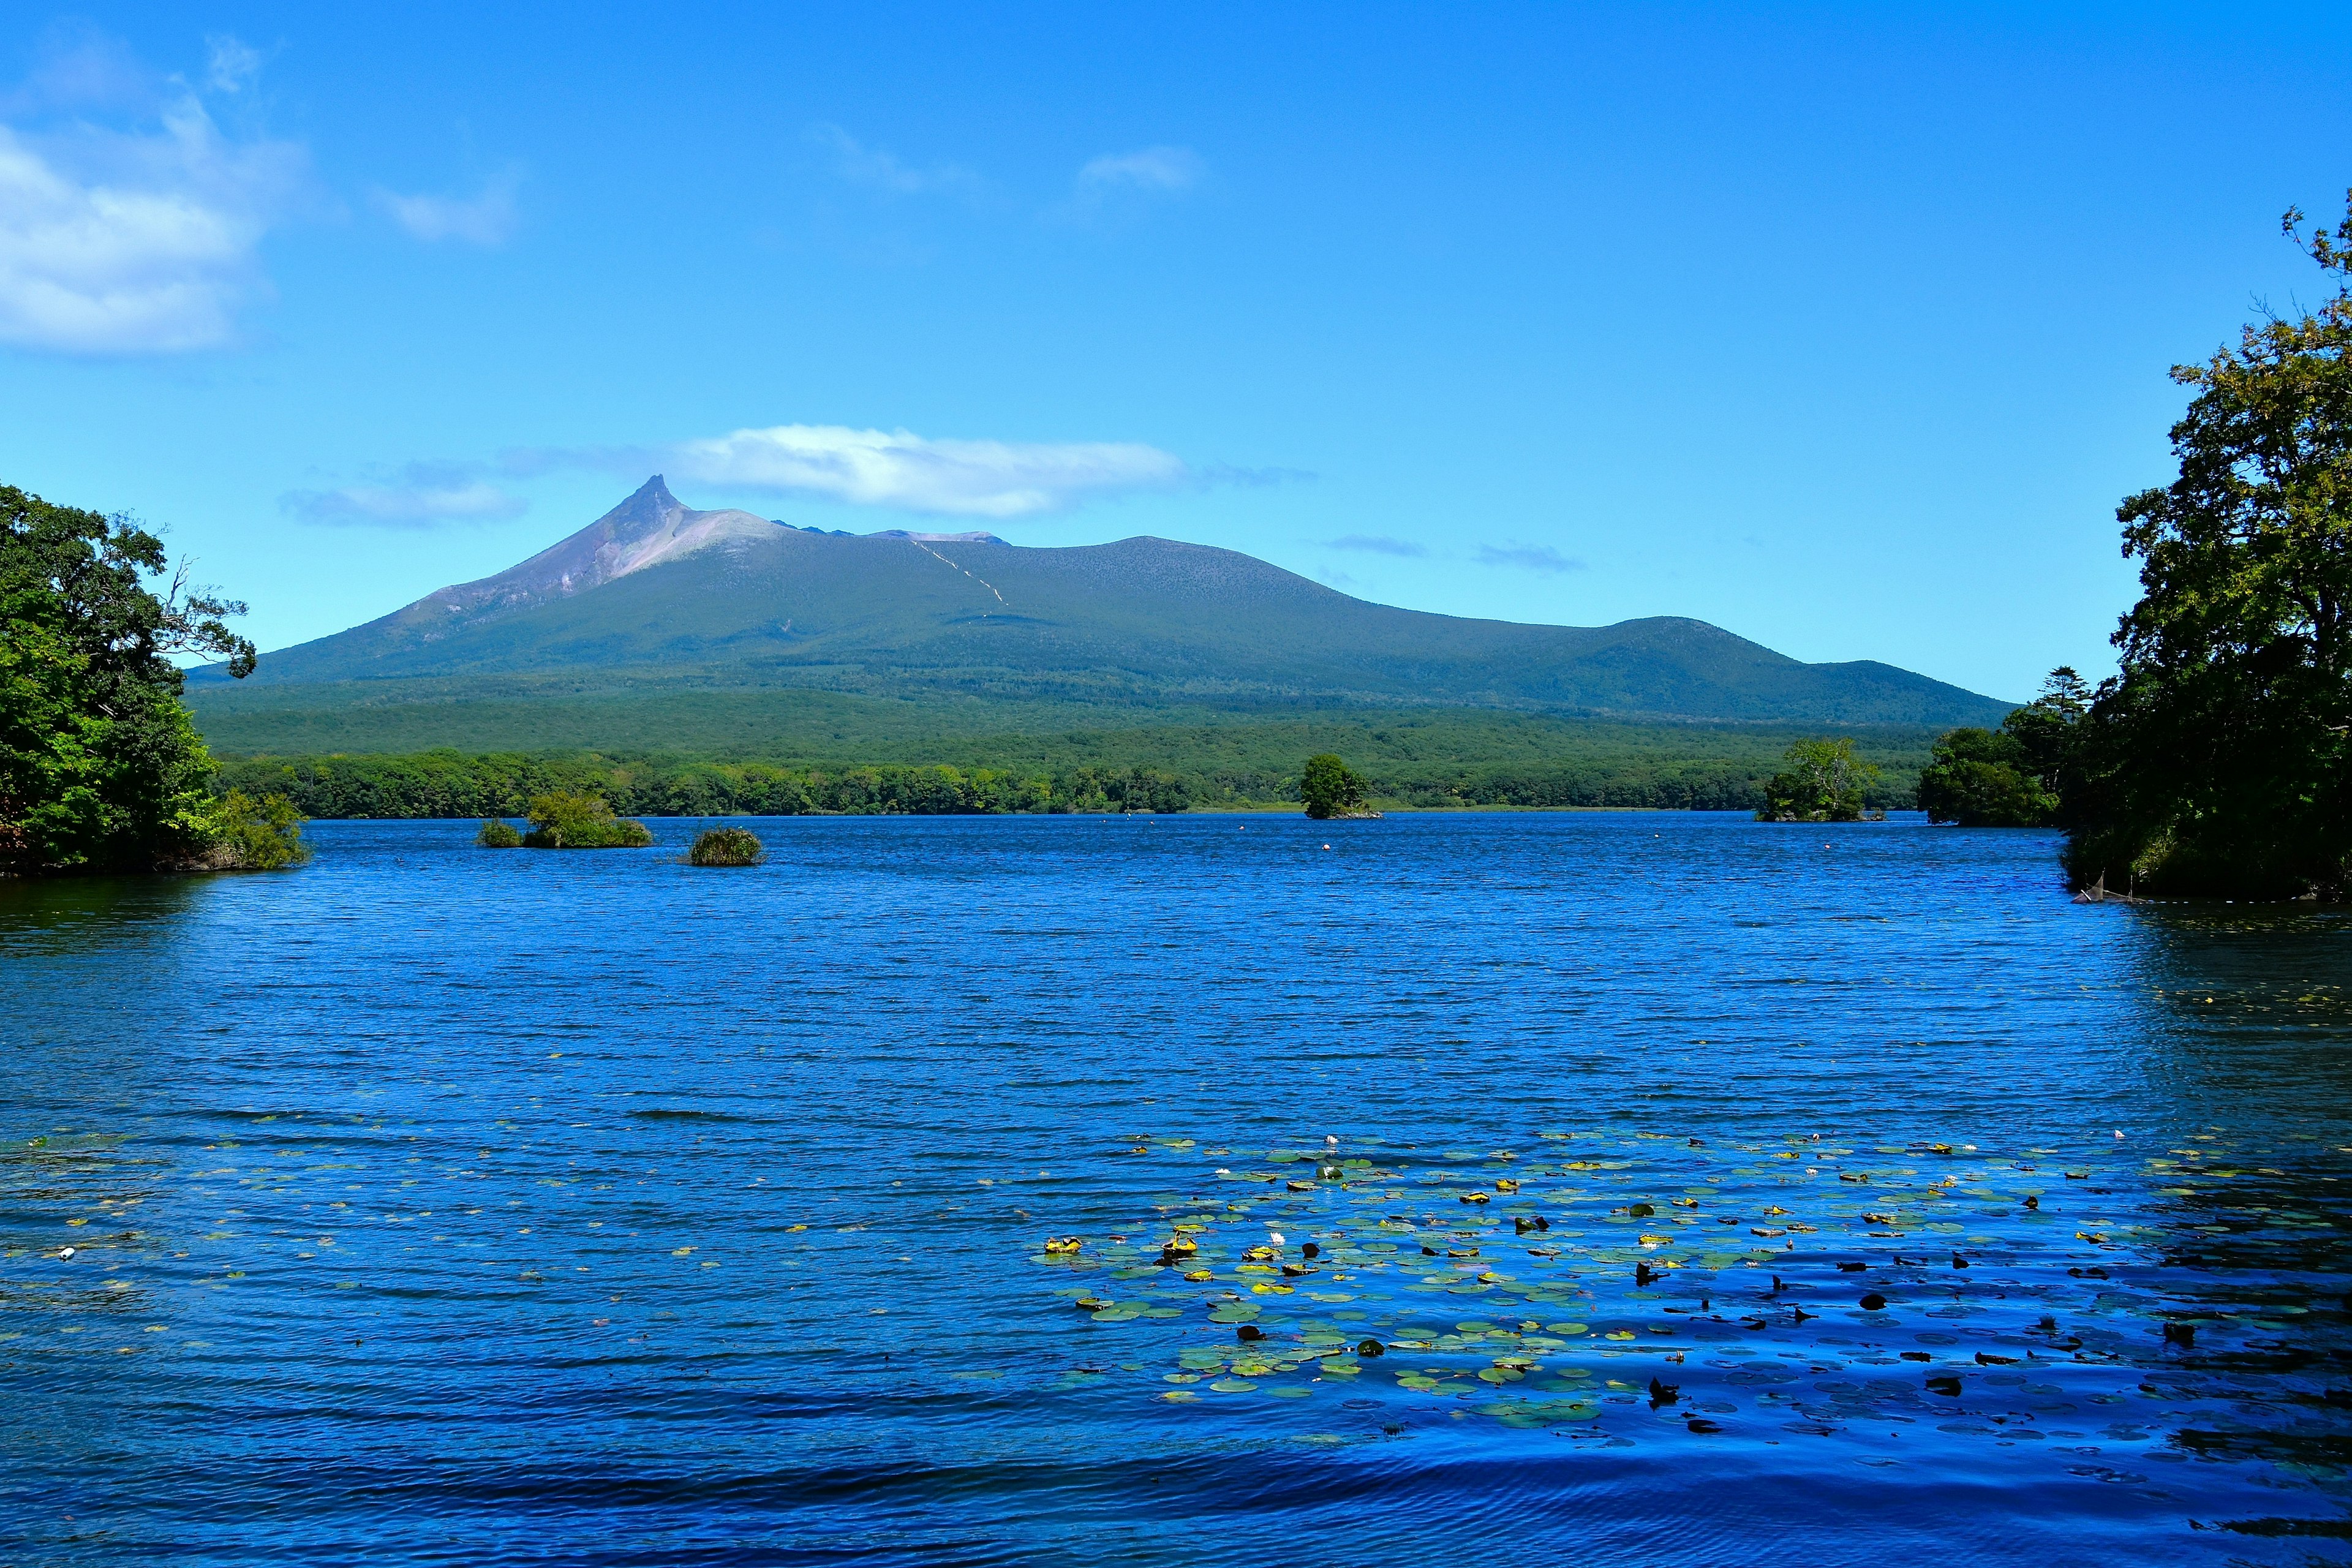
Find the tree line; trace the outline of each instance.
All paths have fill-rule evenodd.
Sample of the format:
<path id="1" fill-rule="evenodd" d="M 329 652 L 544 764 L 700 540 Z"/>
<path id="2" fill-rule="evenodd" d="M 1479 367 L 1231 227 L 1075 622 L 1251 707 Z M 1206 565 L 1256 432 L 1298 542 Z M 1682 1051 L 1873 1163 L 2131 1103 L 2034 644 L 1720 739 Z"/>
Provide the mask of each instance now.
<path id="1" fill-rule="evenodd" d="M 551 795 L 597 796 L 625 815 L 663 816 L 848 815 L 980 815 L 1003 813 L 1181 812 L 1194 804 L 1192 787 L 1176 774 L 1145 768 L 1076 768 L 1048 773 L 898 764 L 829 769 L 753 763 L 614 759 L 597 755 L 467 754 L 450 751 L 408 755 L 241 759 L 223 766 L 223 786 L 280 793 L 309 816 L 336 818 L 478 818 L 525 816 L 535 798 Z"/>
<path id="2" fill-rule="evenodd" d="M 599 795 L 625 814 L 654 816 L 1153 812 L 1300 801 L 1306 776 L 1255 772 L 1181 772 L 1142 766 L 1094 765 L 1031 770 L 900 764 L 847 767 L 576 754 L 470 753 L 448 750 L 420 753 L 234 759 L 222 764 L 219 787 L 280 794 L 310 816 L 373 818 L 515 816 L 524 815 L 531 798 L 551 793 Z M 1394 773 L 1366 769 L 1358 781 L 1362 795 L 1422 808 L 1480 806 L 1748 810 L 1763 804 L 1767 783 L 1754 764 L 1638 758 L 1553 765 L 1505 764 Z M 1901 781 L 1871 790 L 1873 805 L 1909 804 L 1908 789 Z"/>

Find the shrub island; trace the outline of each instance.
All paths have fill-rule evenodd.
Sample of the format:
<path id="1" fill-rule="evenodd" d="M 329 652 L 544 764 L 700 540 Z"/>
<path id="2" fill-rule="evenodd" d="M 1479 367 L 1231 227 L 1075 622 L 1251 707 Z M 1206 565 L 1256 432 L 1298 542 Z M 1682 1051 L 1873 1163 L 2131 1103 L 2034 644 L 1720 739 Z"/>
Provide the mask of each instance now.
<path id="1" fill-rule="evenodd" d="M 654 838 L 643 822 L 617 816 L 602 796 L 552 792 L 534 797 L 528 805 L 531 831 L 521 835 L 501 819 L 485 821 L 476 841 L 484 847 L 574 849 L 649 847 Z"/>
<path id="2" fill-rule="evenodd" d="M 704 867 L 743 867 L 760 865 L 765 858 L 763 847 L 760 839 L 746 829 L 730 826 L 706 830 L 698 836 L 687 857 L 688 864 Z"/>

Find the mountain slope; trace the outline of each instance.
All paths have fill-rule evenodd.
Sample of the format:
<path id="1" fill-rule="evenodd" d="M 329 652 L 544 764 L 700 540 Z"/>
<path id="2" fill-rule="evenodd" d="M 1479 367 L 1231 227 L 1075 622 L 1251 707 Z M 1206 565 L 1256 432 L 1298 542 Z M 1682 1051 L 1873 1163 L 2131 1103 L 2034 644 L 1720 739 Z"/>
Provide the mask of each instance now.
<path id="1" fill-rule="evenodd" d="M 1600 627 L 1548 626 L 1444 616 L 1365 603 L 1239 552 L 1150 538 L 1063 549 L 1017 548 L 986 535 L 842 534 L 799 530 L 739 511 L 696 512 L 678 505 L 657 477 L 596 523 L 502 574 L 441 591 L 373 623 L 266 657 L 245 693 L 230 699 L 214 675 L 191 683 L 195 702 L 304 701 L 292 688 L 310 689 L 320 702 L 448 701 L 470 690 L 560 679 L 568 690 L 656 685 L 708 690 L 805 687 L 900 699 L 975 698 L 1135 707 L 1366 704 L 1530 709 L 1629 718 L 1856 724 L 1996 722 L 2007 705 L 1877 662 L 1806 665 L 1697 620 L 1659 617 Z"/>

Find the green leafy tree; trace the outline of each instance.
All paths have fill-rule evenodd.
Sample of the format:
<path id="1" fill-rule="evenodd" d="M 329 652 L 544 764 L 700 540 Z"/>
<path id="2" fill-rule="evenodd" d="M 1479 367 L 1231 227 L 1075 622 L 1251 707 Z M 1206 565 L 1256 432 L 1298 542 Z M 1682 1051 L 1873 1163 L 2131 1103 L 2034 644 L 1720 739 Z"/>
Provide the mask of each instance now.
<path id="1" fill-rule="evenodd" d="M 1361 811 L 1367 799 L 1364 780 L 1349 769 L 1340 757 L 1330 753 L 1323 753 L 1308 758 L 1302 770 L 1300 792 L 1307 817 L 1321 820 Z"/>
<path id="2" fill-rule="evenodd" d="M 601 796 L 553 791 L 532 798 L 527 811 L 534 827 L 522 840 L 530 847 L 572 849 L 645 847 L 652 844 L 652 835 L 642 822 L 619 817 Z"/>
<path id="3" fill-rule="evenodd" d="M 1877 781 L 1880 770 L 1857 757 L 1852 738 L 1802 740 L 1790 745 L 1783 758 L 1788 766 L 1766 784 L 1766 805 L 1756 814 L 1760 820 L 1792 822 L 1856 821 L 1862 818 L 1868 791 Z"/>
<path id="4" fill-rule="evenodd" d="M 2171 484 L 2130 496 L 2118 509 L 2126 555 L 2139 560 L 2142 594 L 2116 633 L 2120 672 L 2101 687 L 2069 738 L 2073 771 L 2061 785 L 2074 878 L 2171 892 L 2247 896 L 2341 895 L 2352 887 L 2352 196 L 2344 222 L 2305 237 L 2300 212 L 2287 212 L 2283 229 L 2323 269 L 2334 292 L 2309 311 L 2264 317 L 2203 363 L 2174 367 L 2172 377 L 2196 393 L 2170 437 L 2179 472 Z"/>
<path id="5" fill-rule="evenodd" d="M 2036 773 L 2025 745 L 2005 727 L 1999 731 L 1963 727 L 1946 733 L 1935 743 L 1929 763 L 1921 773 L 1917 787 L 1917 803 L 1934 823 L 1955 823 L 1963 826 L 2030 827 L 2049 826 L 2054 819 L 2059 801 Z"/>
<path id="6" fill-rule="evenodd" d="M 492 817 L 482 820 L 475 842 L 479 847 L 496 848 L 510 848 L 521 847 L 524 836 L 509 823 L 501 818 Z"/>
<path id="7" fill-rule="evenodd" d="M 215 766 L 179 699 L 184 679 L 168 656 L 193 653 L 225 659 L 230 674 L 242 678 L 256 666 L 253 646 L 223 624 L 245 606 L 188 585 L 184 565 L 160 594 L 147 584 L 169 566 L 162 541 L 124 519 L 55 505 L 14 487 L 0 487 L 0 868 L 26 872 L 118 869 L 215 863 L 225 841 L 210 787 Z"/>

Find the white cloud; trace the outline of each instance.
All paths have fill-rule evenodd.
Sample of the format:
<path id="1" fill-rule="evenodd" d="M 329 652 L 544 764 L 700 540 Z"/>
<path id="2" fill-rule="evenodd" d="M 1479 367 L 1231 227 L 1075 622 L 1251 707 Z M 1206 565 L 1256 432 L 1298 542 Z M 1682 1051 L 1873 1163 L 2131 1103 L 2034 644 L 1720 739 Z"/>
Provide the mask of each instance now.
<path id="1" fill-rule="evenodd" d="M 1127 491 L 1174 489 L 1196 479 L 1182 461 L 1166 451 L 1137 443 L 1030 444 L 980 440 L 932 440 L 907 432 L 793 424 L 677 444 L 658 456 L 673 478 L 747 489 L 820 495 L 854 504 L 892 507 L 922 512 L 1004 519 L 1061 510 L 1090 496 Z"/>
<path id="2" fill-rule="evenodd" d="M 529 501 L 501 489 L 458 466 L 415 463 L 384 483 L 354 485 L 332 489 L 289 491 L 278 499 L 282 510 L 304 521 L 319 525 L 425 529 L 451 524 L 500 521 L 519 516 L 528 509 Z"/>
<path id="3" fill-rule="evenodd" d="M 833 153 L 835 173 L 847 181 L 894 195 L 945 194 L 977 195 L 985 184 L 976 173 L 951 163 L 925 168 L 912 167 L 889 152 L 866 146 L 838 125 L 822 124 L 810 128 L 807 139 Z"/>
<path id="4" fill-rule="evenodd" d="M 1187 147 L 1155 146 L 1127 153 L 1101 155 L 1091 160 L 1081 168 L 1076 179 L 1081 193 L 1124 189 L 1164 193 L 1183 192 L 1198 183 L 1206 171 L 1202 161 Z"/>
<path id="5" fill-rule="evenodd" d="M 208 35 L 205 41 L 208 52 L 206 83 L 215 90 L 233 94 L 253 85 L 257 79 L 263 59 L 258 52 L 231 35 Z"/>
<path id="6" fill-rule="evenodd" d="M 479 195 L 467 199 L 426 195 L 404 195 L 378 187 L 373 194 L 375 203 L 414 237 L 427 242 L 454 239 L 486 247 L 498 247 L 512 237 L 518 223 L 515 196 L 522 176 L 520 168 L 510 167 L 491 179 Z"/>
<path id="7" fill-rule="evenodd" d="M 300 146 L 275 141 L 232 142 L 223 137 L 197 100 L 184 94 L 162 105 L 157 130 L 108 131 L 81 122 L 57 135 L 37 138 L 0 125 L 0 342 L 34 349 L 86 353 L 181 352 L 215 346 L 234 338 L 236 305 L 262 288 L 256 254 L 260 238 L 303 184 L 308 161 Z"/>

